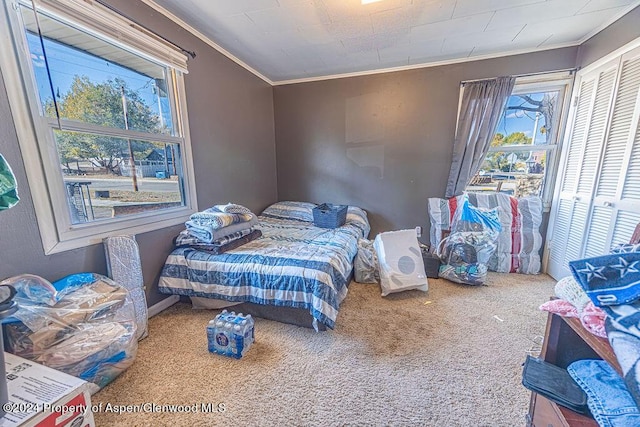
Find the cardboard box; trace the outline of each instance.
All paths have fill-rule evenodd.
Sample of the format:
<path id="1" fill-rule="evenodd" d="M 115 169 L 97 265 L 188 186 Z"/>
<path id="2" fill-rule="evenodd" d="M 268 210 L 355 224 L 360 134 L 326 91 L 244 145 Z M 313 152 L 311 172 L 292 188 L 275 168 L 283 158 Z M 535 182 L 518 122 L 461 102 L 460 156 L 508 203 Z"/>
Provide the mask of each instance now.
<path id="1" fill-rule="evenodd" d="M 0 419 L 0 427 L 95 427 L 88 384 L 82 380 L 9 353 L 5 353 L 5 361 L 9 401 L 6 415 Z"/>

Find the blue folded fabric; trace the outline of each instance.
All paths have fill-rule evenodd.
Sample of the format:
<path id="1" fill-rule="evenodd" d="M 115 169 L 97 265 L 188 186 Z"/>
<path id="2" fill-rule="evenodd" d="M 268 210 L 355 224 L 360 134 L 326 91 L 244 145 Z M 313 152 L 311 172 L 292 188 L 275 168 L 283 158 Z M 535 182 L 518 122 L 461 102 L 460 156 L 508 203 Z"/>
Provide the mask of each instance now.
<path id="1" fill-rule="evenodd" d="M 594 418 L 601 427 L 635 427 L 640 426 L 640 412 L 634 400 L 627 389 L 623 380 L 613 368 L 606 362 L 602 360 L 580 360 L 568 365 L 567 370 L 571 376 L 587 395 L 587 404 Z"/>
<path id="2" fill-rule="evenodd" d="M 213 230 L 215 230 L 223 228 L 233 224 L 247 222 L 251 220 L 254 216 L 251 212 L 247 213 L 234 213 L 222 212 L 216 207 L 212 207 L 203 211 L 194 213 L 195 214 L 190 215 L 190 222 L 194 223 L 200 226 L 207 227 Z"/>
<path id="3" fill-rule="evenodd" d="M 640 244 L 619 244 L 613 247 L 612 246 L 610 253 L 614 254 L 617 253 L 625 253 L 636 252 L 640 252 Z"/>
<path id="4" fill-rule="evenodd" d="M 231 203 L 229 203 L 225 205 L 216 205 L 213 207 L 221 212 L 223 212 L 233 214 L 253 214 L 250 209 L 249 209 L 244 206 L 237 204 Z"/>
<path id="5" fill-rule="evenodd" d="M 201 241 L 201 242 L 210 244 L 229 235 L 240 231 L 249 229 L 258 223 L 256 217 L 252 215 L 252 218 L 247 222 L 236 223 L 219 229 L 214 229 L 208 226 L 203 226 L 195 222 L 190 220 L 185 223 L 186 228 L 190 234 Z"/>
<path id="6" fill-rule="evenodd" d="M 640 407 L 640 334 L 639 313 L 637 303 L 629 305 L 612 306 L 605 308 L 608 314 L 605 324 L 608 339 L 616 355 L 617 360 L 623 372 L 623 378 L 629 392 L 635 401 L 637 406 Z"/>
<path id="7" fill-rule="evenodd" d="M 175 247 L 186 246 L 194 246 L 205 245 L 222 246 L 239 239 L 250 234 L 255 230 L 251 227 L 227 235 L 210 243 L 201 241 L 196 237 L 191 234 L 189 230 L 185 229 L 175 238 Z"/>
<path id="8" fill-rule="evenodd" d="M 640 298 L 640 252 L 630 252 L 612 254 L 569 262 L 569 266 L 576 281 L 581 285 L 595 305 L 600 307 L 611 305 L 627 304 Z"/>

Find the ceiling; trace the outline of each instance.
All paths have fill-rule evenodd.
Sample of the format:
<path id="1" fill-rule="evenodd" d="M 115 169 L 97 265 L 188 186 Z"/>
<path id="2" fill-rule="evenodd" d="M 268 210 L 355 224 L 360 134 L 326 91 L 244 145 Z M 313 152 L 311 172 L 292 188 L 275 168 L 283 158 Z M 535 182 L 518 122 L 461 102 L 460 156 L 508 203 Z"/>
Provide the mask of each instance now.
<path id="1" fill-rule="evenodd" d="M 187 24 L 257 75 L 274 84 L 303 80 L 314 80 L 331 76 L 400 67 L 405 68 L 482 58 L 579 44 L 639 4 L 640 0 L 383 0 L 363 5 L 360 0 L 147 0 Z"/>

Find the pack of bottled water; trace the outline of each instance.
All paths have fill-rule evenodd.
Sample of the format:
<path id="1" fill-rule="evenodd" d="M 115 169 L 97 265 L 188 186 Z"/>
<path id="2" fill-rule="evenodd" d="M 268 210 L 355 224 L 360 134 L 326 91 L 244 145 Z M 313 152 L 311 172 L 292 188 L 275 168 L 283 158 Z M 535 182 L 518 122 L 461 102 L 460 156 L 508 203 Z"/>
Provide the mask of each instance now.
<path id="1" fill-rule="evenodd" d="M 214 319 L 210 321 L 207 327 L 208 346 L 208 350 L 213 353 L 224 355 L 238 359 L 242 357 L 254 341 L 254 321 L 251 315 L 244 316 L 240 313 L 224 311 L 217 315 Z"/>

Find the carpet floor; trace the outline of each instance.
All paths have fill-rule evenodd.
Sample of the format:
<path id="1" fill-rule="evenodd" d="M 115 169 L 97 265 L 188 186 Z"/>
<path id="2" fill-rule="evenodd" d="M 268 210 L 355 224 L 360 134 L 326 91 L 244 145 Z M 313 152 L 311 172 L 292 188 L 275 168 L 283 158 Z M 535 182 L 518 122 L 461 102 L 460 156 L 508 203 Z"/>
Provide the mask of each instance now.
<path id="1" fill-rule="evenodd" d="M 538 353 L 547 316 L 537 308 L 552 295 L 555 281 L 547 275 L 489 274 L 488 286 L 474 287 L 459 285 L 443 280 L 429 279 L 429 293 L 413 291 L 382 297 L 378 286 L 352 283 L 337 320 L 335 331 L 320 332 L 256 318 L 254 344 L 241 360 L 210 354 L 207 350 L 206 325 L 219 311 L 192 310 L 189 304 L 178 303 L 149 321 L 149 337 L 140 342 L 137 358 L 133 366 L 93 398 L 93 405 L 103 404 L 103 410 L 95 414 L 97 426 L 214 426 L 221 425 L 260 426 L 416 425 L 425 426 L 524 426 L 530 393 L 520 385 L 522 365 L 526 354 Z M 187 404 L 191 413 L 173 413 L 167 408 L 145 406 L 150 412 L 113 412 L 117 405 L 135 405 L 144 403 L 158 405 Z"/>

